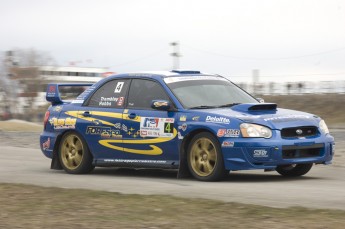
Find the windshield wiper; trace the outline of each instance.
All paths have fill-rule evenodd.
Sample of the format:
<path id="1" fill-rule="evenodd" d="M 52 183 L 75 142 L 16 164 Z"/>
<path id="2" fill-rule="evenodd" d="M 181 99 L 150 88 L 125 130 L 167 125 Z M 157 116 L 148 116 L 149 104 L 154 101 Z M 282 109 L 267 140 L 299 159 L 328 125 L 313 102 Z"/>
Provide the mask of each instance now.
<path id="1" fill-rule="evenodd" d="M 202 105 L 198 106 L 188 108 L 190 109 L 207 109 L 216 108 L 217 106 Z"/>
<path id="2" fill-rule="evenodd" d="M 242 104 L 240 103 L 228 103 L 230 104 L 226 104 L 218 106 L 219 108 L 224 107 L 233 107 L 231 106 Z"/>

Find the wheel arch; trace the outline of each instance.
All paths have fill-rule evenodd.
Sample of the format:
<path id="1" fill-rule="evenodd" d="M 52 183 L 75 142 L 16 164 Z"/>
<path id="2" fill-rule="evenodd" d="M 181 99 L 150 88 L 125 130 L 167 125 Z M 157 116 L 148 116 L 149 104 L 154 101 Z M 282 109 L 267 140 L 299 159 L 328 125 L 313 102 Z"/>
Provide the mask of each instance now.
<path id="1" fill-rule="evenodd" d="M 74 132 L 81 136 L 86 144 L 86 145 L 88 148 L 93 157 L 95 156 L 93 154 L 90 150 L 90 148 L 87 141 L 86 141 L 84 137 L 78 130 L 74 129 L 68 129 L 70 130 L 66 130 L 60 133 L 56 138 L 53 151 L 53 155 L 51 163 L 51 169 L 60 170 L 64 169 L 63 168 L 58 157 L 59 147 L 63 136 L 69 133 Z"/>
<path id="2" fill-rule="evenodd" d="M 190 142 L 194 136 L 200 133 L 205 132 L 212 134 L 217 140 L 220 144 L 219 140 L 215 134 L 210 129 L 204 128 L 199 128 L 193 130 L 186 135 L 185 136 L 180 146 L 179 157 L 179 161 L 178 178 L 192 177 L 190 176 L 192 176 L 188 168 L 187 159 L 187 153 L 188 147 Z"/>

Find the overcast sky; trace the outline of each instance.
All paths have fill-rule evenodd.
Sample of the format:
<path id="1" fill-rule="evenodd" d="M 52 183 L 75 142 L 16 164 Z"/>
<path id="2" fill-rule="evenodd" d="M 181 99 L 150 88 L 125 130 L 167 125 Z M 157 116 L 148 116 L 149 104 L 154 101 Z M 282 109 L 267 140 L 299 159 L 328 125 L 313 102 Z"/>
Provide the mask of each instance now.
<path id="1" fill-rule="evenodd" d="M 180 68 L 195 69 L 230 76 L 250 76 L 253 69 L 260 69 L 260 75 L 278 79 L 289 77 L 295 77 L 309 79 L 336 77 L 345 79 L 345 0 L 205 0 L 99 0 L 95 1 L 87 0 L 0 0 L 0 53 L 15 48 L 25 49 L 30 48 L 49 52 L 59 65 L 67 65 L 73 60 L 81 66 L 106 67 L 115 72 L 130 72 L 142 70 L 167 70 L 172 68 L 172 62 L 170 42 L 176 41 L 180 42 Z"/>

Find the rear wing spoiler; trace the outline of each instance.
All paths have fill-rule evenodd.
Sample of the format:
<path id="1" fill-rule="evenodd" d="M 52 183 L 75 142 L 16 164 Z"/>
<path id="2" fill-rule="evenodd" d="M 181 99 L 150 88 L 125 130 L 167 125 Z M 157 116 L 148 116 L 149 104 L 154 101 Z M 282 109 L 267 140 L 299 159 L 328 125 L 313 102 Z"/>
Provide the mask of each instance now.
<path id="1" fill-rule="evenodd" d="M 63 101 L 60 94 L 59 87 L 73 87 L 90 86 L 94 85 L 91 83 L 87 83 L 69 84 L 56 83 L 52 83 L 47 85 L 46 98 L 47 101 L 52 103 L 52 105 L 62 104 L 63 102 Z"/>

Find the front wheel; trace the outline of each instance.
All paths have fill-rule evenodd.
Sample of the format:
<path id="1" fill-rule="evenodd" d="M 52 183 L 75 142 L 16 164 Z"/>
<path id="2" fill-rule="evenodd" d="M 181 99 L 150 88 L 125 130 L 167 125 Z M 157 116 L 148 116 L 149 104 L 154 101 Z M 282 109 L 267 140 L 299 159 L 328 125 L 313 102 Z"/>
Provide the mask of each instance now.
<path id="1" fill-rule="evenodd" d="M 213 181 L 220 180 L 224 176 L 226 172 L 224 167 L 224 163 L 219 142 L 212 134 L 205 132 L 198 134 L 192 138 L 191 142 L 189 145 L 187 153 L 187 160 L 189 169 L 193 176 L 197 179 L 203 181 Z"/>
<path id="2" fill-rule="evenodd" d="M 60 144 L 59 151 L 59 156 L 60 162 L 62 166 L 67 173 L 76 174 L 81 174 L 88 173 L 94 169 L 94 167 L 92 164 L 92 156 L 84 140 L 78 133 L 74 132 L 67 132 L 63 137 Z"/>
<path id="3" fill-rule="evenodd" d="M 284 176 L 295 177 L 304 175 L 309 172 L 313 165 L 312 163 L 310 164 L 300 164 L 282 165 L 277 167 L 276 170 L 278 173 Z"/>

